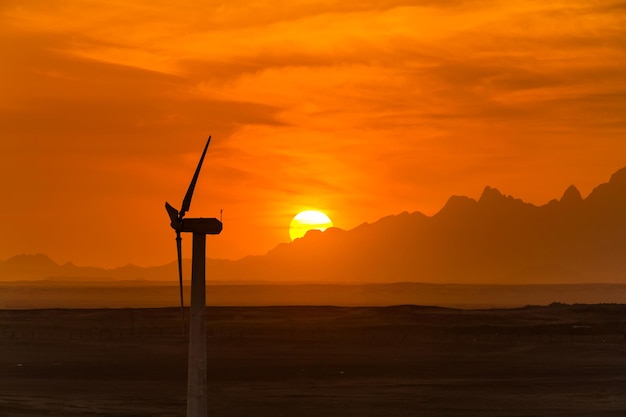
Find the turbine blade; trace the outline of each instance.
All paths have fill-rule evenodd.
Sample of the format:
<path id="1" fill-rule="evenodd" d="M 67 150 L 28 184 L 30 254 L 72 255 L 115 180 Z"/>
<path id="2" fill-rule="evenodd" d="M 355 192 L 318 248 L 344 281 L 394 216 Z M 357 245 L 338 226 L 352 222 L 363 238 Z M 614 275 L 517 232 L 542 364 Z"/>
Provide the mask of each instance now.
<path id="1" fill-rule="evenodd" d="M 182 264 L 182 239 L 180 233 L 181 232 L 177 232 L 176 240 L 177 244 L 178 269 L 179 278 L 180 300 L 181 308 L 182 330 L 182 334 L 185 335 L 185 323 L 184 304 L 183 287 Z"/>
<path id="2" fill-rule="evenodd" d="M 211 137 L 210 135 L 205 146 L 197 167 L 189 187 L 183 201 L 179 215 L 179 219 L 182 219 L 187 211 L 189 211 L 190 206 L 195 186 L 203 163 L 204 158 L 210 142 Z"/>
<path id="3" fill-rule="evenodd" d="M 178 221 L 179 212 L 172 206 L 167 202 L 166 201 L 165 206 L 167 212 L 172 223 L 173 224 Z"/>

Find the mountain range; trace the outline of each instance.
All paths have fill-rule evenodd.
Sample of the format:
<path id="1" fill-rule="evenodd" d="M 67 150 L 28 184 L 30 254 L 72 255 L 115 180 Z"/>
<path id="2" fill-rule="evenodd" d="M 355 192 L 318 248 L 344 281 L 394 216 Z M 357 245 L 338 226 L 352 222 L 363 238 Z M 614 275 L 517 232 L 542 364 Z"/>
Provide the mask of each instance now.
<path id="1" fill-rule="evenodd" d="M 530 204 L 487 186 L 478 200 L 462 196 L 452 196 L 441 210 L 431 217 L 418 212 L 405 212 L 383 218 L 373 223 L 365 223 L 348 231 L 337 228 L 309 232 L 305 237 L 279 245 L 264 255 L 247 257 L 237 260 L 207 259 L 207 278 L 209 282 L 232 283 L 267 282 L 278 283 L 310 282 L 329 283 L 380 283 L 403 282 L 508 284 L 626 282 L 626 166 L 613 174 L 608 183 L 598 185 L 585 199 L 573 185 L 567 188 L 561 197 L 541 206 Z M 0 281 L 56 279 L 61 280 L 177 280 L 176 262 L 147 268 L 130 265 L 114 269 L 79 267 L 71 263 L 58 265 L 44 254 L 17 256 L 0 262 Z M 185 260 L 185 276 L 189 278 L 190 260 Z"/>

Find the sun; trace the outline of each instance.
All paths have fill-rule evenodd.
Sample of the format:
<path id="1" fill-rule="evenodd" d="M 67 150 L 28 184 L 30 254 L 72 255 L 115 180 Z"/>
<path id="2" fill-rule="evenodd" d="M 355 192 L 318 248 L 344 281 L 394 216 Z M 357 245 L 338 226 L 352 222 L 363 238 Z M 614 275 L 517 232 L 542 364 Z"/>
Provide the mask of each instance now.
<path id="1" fill-rule="evenodd" d="M 303 236 L 310 230 L 314 229 L 323 231 L 334 225 L 328 216 L 322 212 L 314 210 L 307 210 L 299 213 L 292 219 L 289 229 L 289 234 L 292 241 Z"/>

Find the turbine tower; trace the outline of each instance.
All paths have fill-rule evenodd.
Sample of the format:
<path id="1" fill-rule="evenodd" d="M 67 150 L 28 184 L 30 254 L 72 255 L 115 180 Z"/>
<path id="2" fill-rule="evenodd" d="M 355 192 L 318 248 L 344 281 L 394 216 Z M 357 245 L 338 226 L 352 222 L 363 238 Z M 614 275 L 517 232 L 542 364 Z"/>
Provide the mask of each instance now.
<path id="1" fill-rule="evenodd" d="M 206 321 L 206 285 L 205 281 L 206 263 L 206 234 L 219 234 L 222 230 L 222 222 L 215 218 L 184 218 L 185 214 L 189 209 L 195 187 L 211 137 L 209 136 L 194 174 L 179 211 L 166 202 L 165 207 L 171 221 L 170 225 L 176 232 L 181 309 L 183 332 L 185 328 L 182 276 L 182 242 L 181 233 L 193 233 L 192 262 L 192 277 L 189 334 L 188 367 L 187 405 L 187 417 L 207 417 L 207 372 Z"/>

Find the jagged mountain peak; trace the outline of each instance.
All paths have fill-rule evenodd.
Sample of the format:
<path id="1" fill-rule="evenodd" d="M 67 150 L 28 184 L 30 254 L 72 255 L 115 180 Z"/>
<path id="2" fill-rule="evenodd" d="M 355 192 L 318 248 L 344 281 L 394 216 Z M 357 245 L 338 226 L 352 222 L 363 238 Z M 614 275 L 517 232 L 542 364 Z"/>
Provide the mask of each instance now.
<path id="1" fill-rule="evenodd" d="M 518 205 L 529 205 L 529 203 L 526 203 L 520 199 L 514 197 L 509 195 L 505 195 L 501 193 L 498 189 L 486 186 L 483 192 L 478 200 L 478 206 L 485 208 L 494 208 L 502 206 L 504 204 L 510 205 L 510 203 L 514 203 Z"/>
<path id="2" fill-rule="evenodd" d="M 574 185 L 570 185 L 566 190 L 559 201 L 564 204 L 575 204 L 579 203 L 583 201 L 583 199 L 580 192 Z"/>
<path id="3" fill-rule="evenodd" d="M 492 202 L 500 201 L 506 198 L 498 189 L 490 187 L 491 186 L 486 186 L 483 191 L 478 201 L 478 203 L 482 205 L 487 204 L 494 203 Z"/>

